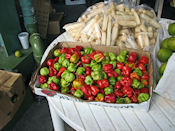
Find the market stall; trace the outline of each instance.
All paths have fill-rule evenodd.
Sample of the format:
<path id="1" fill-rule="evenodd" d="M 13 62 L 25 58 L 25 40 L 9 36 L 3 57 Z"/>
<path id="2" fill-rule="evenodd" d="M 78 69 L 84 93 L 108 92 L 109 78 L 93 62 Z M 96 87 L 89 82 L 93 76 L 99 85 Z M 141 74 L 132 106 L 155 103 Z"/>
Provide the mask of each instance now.
<path id="1" fill-rule="evenodd" d="M 174 26 L 173 21 L 165 19 L 157 19 L 156 15 L 150 7 L 143 5 L 135 6 L 125 3 L 101 2 L 89 7 L 76 22 L 65 25 L 64 28 L 66 32 L 55 39 L 46 50 L 41 61 L 41 66 L 37 69 L 32 78 L 30 84 L 34 92 L 39 95 L 46 96 L 48 100 L 54 126 L 55 130 L 63 130 L 61 119 L 62 119 L 76 130 L 128 130 L 162 130 L 175 130 L 174 121 L 174 102 L 170 100 L 175 100 L 173 96 L 173 77 L 172 72 L 174 71 L 173 66 L 174 54 L 173 56 L 174 46 Z M 166 38 L 166 42 L 162 42 Z M 170 75 L 172 79 L 168 79 Z M 159 94 L 152 93 L 153 91 Z M 168 87 L 164 88 L 166 84 Z"/>

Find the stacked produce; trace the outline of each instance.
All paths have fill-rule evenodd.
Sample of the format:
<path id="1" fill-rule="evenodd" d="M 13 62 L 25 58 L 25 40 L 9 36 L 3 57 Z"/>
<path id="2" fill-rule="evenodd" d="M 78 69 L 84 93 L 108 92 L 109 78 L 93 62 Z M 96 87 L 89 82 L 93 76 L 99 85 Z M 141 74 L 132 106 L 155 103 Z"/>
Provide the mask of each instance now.
<path id="1" fill-rule="evenodd" d="M 63 27 L 73 38 L 75 41 L 96 43 L 94 44 L 110 45 L 114 46 L 115 45 L 123 47 L 138 49 L 149 48 L 149 46 L 154 45 L 156 42 L 157 35 L 157 31 L 160 27 L 160 24 L 156 21 L 156 17 L 154 12 L 151 8 L 151 10 L 147 10 L 141 7 L 137 7 L 136 9 L 127 7 L 126 5 L 122 4 L 117 5 L 112 2 L 106 4 L 102 2 L 101 2 L 87 9 L 87 11 L 79 18 L 77 22 L 72 23 L 68 24 Z"/>
<path id="2" fill-rule="evenodd" d="M 162 62 L 162 64 L 159 70 L 159 74 L 160 76 L 159 80 L 161 78 L 163 74 L 167 64 L 168 59 L 169 59 L 175 50 L 175 36 L 174 38 L 175 34 L 175 23 L 173 23 L 169 25 L 168 30 L 169 35 L 171 35 L 171 37 L 164 39 L 160 44 L 160 49 L 157 53 L 157 56 L 160 62 Z"/>
<path id="3" fill-rule="evenodd" d="M 116 56 L 113 52 L 105 53 L 98 51 L 96 51 L 91 48 L 84 48 L 80 46 L 76 46 L 75 48 L 62 47 L 62 49 L 56 49 L 53 54 L 53 58 L 48 60 L 47 61 L 47 66 L 41 68 L 40 71 L 39 81 L 40 83 L 40 88 L 47 88 L 51 90 L 58 91 L 65 94 L 70 94 L 78 98 L 91 101 L 98 101 L 110 103 L 140 103 L 148 100 L 150 96 L 149 95 L 149 90 L 148 85 L 149 81 L 148 68 L 147 70 L 149 60 L 146 56 L 142 56 L 139 58 L 136 52 L 127 53 L 129 52 L 125 50 Z"/>

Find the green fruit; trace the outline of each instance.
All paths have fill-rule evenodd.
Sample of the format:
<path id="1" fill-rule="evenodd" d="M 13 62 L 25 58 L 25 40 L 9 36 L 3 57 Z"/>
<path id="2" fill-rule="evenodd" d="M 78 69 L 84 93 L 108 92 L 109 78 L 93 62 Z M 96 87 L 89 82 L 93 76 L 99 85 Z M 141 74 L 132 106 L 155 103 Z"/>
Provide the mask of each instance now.
<path id="1" fill-rule="evenodd" d="M 168 29 L 169 35 L 173 35 L 174 37 L 175 33 L 175 23 L 173 23 L 169 25 Z"/>
<path id="2" fill-rule="evenodd" d="M 172 51 L 169 49 L 160 49 L 157 54 L 157 56 L 160 62 L 167 62 L 169 58 L 172 54 Z"/>
<path id="3" fill-rule="evenodd" d="M 161 77 L 162 76 L 166 67 L 167 63 L 163 63 L 159 69 L 159 73 Z"/>
<path id="4" fill-rule="evenodd" d="M 167 42 L 168 44 L 168 49 L 172 49 L 170 50 L 175 51 L 175 37 L 170 37 Z"/>
<path id="5" fill-rule="evenodd" d="M 168 42 L 169 38 L 164 39 L 160 44 L 160 47 L 163 48 L 168 48 Z"/>
<path id="6" fill-rule="evenodd" d="M 22 55 L 21 51 L 17 50 L 16 52 L 15 50 L 15 56 L 18 58 L 22 56 Z"/>

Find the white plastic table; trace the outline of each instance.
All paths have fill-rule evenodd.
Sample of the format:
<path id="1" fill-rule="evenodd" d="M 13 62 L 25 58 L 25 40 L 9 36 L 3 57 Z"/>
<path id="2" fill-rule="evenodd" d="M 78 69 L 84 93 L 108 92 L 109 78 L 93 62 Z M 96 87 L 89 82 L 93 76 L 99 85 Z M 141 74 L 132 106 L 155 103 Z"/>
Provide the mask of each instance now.
<path id="1" fill-rule="evenodd" d="M 175 102 L 166 99 L 156 94 L 153 94 L 153 99 L 151 107 L 149 111 L 149 112 L 136 110 L 134 111 L 127 109 L 119 109 L 107 107 L 102 107 L 94 105 L 79 102 L 75 102 L 56 98 L 48 97 L 47 98 L 49 105 L 52 119 L 55 131 L 64 131 L 64 125 L 62 120 L 63 120 L 73 128 L 76 130 L 81 131 L 116 131 L 114 130 L 121 131 L 127 130 L 142 131 L 146 130 L 153 131 L 157 131 L 161 130 L 168 131 L 175 131 Z M 59 42 L 64 41 L 73 41 L 71 37 L 66 33 L 64 33 L 58 37 L 51 43 L 49 47 L 51 48 L 56 44 Z M 49 50 L 49 48 L 48 48 L 45 53 L 43 57 L 42 61 L 44 60 L 46 55 Z"/>

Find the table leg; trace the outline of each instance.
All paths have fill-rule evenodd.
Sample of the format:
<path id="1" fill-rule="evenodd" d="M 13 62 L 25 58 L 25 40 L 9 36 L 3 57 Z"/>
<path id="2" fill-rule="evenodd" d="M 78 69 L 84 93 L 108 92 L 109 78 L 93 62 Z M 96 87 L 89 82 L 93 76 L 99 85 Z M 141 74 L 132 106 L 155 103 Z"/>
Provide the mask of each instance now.
<path id="1" fill-rule="evenodd" d="M 59 116 L 52 105 L 49 103 L 49 100 L 48 102 L 50 110 L 50 112 L 53 124 L 54 130 L 55 131 L 65 131 L 64 126 L 64 122 L 63 121 Z"/>

